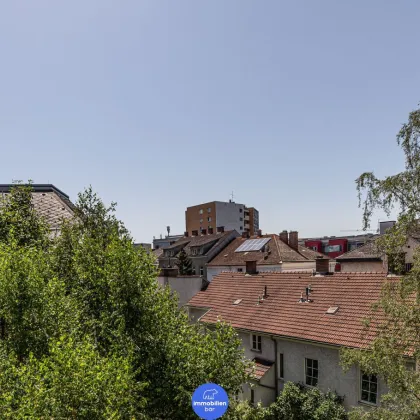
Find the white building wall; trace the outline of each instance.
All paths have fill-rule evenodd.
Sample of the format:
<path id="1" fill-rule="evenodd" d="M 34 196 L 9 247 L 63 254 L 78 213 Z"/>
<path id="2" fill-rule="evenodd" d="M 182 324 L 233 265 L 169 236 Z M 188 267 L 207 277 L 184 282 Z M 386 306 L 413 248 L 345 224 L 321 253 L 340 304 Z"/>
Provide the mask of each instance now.
<path id="1" fill-rule="evenodd" d="M 177 295 L 179 301 L 178 306 L 180 307 L 187 303 L 191 298 L 201 290 L 202 284 L 202 278 L 199 276 L 180 276 L 176 277 L 158 277 L 157 282 L 163 287 L 168 285 L 172 292 Z"/>
<path id="2" fill-rule="evenodd" d="M 246 265 L 238 265 L 236 266 L 207 266 L 207 280 L 212 282 L 213 277 L 223 272 L 238 272 L 238 269 L 242 269 L 243 274 L 246 272 Z M 282 272 L 282 265 L 278 265 L 258 265 L 256 269 L 260 272 Z"/>
<path id="3" fill-rule="evenodd" d="M 235 230 L 240 233 L 242 233 L 244 229 L 244 213 L 245 205 L 241 204 L 226 202 L 215 202 L 216 212 L 216 226 L 214 227 L 224 226 L 225 231 L 230 230 Z M 242 209 L 242 212 L 239 210 Z M 242 217 L 242 221 L 240 220 Z"/>

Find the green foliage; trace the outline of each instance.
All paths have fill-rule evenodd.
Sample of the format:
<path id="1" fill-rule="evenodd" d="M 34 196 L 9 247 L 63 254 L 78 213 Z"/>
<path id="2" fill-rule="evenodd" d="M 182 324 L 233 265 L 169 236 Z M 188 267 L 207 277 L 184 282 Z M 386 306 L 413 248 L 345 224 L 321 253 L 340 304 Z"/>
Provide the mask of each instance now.
<path id="1" fill-rule="evenodd" d="M 113 418 L 117 419 L 132 418 L 138 414 L 145 402 L 138 396 L 143 387 L 136 381 L 129 358 L 113 355 L 102 357 L 90 340 L 76 342 L 68 336 L 63 336 L 57 341 L 51 340 L 48 355 L 37 359 L 32 353 L 25 364 L 20 363 L 9 354 L 6 364 L 3 360 L 0 378 L 0 418 L 24 419 L 29 418 L 77 418 L 96 419 Z M 1 354 L 4 359 L 8 356 Z"/>
<path id="2" fill-rule="evenodd" d="M 230 402 L 228 411 L 226 415 L 226 420 L 267 420 L 268 413 L 268 409 L 263 407 L 258 403 L 255 407 L 248 401 L 234 401 L 236 400 Z"/>
<path id="3" fill-rule="evenodd" d="M 312 388 L 308 389 L 296 384 L 290 382 L 285 384 L 284 389 L 276 401 L 269 408 L 266 420 L 342 420 L 347 419 L 347 415 L 341 403 L 341 399 L 333 392 L 322 393 L 318 388 Z"/>
<path id="4" fill-rule="evenodd" d="M 13 235 L 27 223 L 24 217 L 12 216 L 18 207 L 14 200 L 19 194 L 9 196 L 9 205 L 0 208 L 0 220 L 11 220 L 0 244 L 0 317 L 3 323 L 0 357 L 1 418 L 115 418 L 192 419 L 196 417 L 191 408 L 191 396 L 196 387 L 208 381 L 216 382 L 225 388 L 232 398 L 245 380 L 248 363 L 244 361 L 239 339 L 232 328 L 222 322 L 211 329 L 189 323 L 186 314 L 180 311 L 169 290 L 161 288 L 156 281 L 157 272 L 153 258 L 142 249 L 135 249 L 127 231 L 114 215 L 115 205 L 107 208 L 89 188 L 78 197 L 75 220 L 63 221 L 60 237 L 50 240 L 36 212 L 27 213 L 41 229 L 33 229 L 25 237 Z"/>
<path id="5" fill-rule="evenodd" d="M 352 414 L 352 418 L 364 418 L 368 419 L 385 418 L 413 419 L 420 417 L 420 373 L 415 368 L 415 362 L 420 356 L 420 248 L 415 249 L 413 269 L 398 282 L 390 281 L 385 285 L 380 300 L 375 306 L 375 310 L 382 314 L 376 337 L 369 349 L 363 351 L 345 350 L 342 355 L 343 367 L 348 368 L 356 362 L 365 372 L 378 374 L 384 378 L 389 386 L 390 392 L 384 400 L 381 408 L 366 413 L 357 411 Z M 392 208 L 400 209 L 396 225 L 377 241 L 377 246 L 387 258 L 393 272 L 404 273 L 402 254 L 409 238 L 419 234 L 420 200 L 420 108 L 410 113 L 407 123 L 403 125 L 397 136 L 397 141 L 405 155 L 405 171 L 379 180 L 373 173 L 364 173 L 356 180 L 360 203 L 363 207 L 363 225 L 368 228 L 374 209 L 380 209 L 389 214 Z M 371 320 L 367 324 L 367 334 L 376 323 Z"/>
<path id="6" fill-rule="evenodd" d="M 32 203 L 31 184 L 23 185 L 20 183 L 16 183 L 16 186 L 11 189 L 11 192 L 0 199 L 0 205 L 1 209 L 0 216 L 0 241 L 5 243 L 14 242 L 19 246 L 31 245 L 38 244 L 38 245 L 45 244 L 48 240 L 47 232 L 50 230 L 45 222 L 36 212 Z"/>
<path id="7" fill-rule="evenodd" d="M 179 275 L 192 275 L 193 273 L 192 262 L 188 256 L 187 255 L 184 249 L 182 249 L 178 255 L 177 260 L 176 266 L 177 266 L 179 271 Z"/>

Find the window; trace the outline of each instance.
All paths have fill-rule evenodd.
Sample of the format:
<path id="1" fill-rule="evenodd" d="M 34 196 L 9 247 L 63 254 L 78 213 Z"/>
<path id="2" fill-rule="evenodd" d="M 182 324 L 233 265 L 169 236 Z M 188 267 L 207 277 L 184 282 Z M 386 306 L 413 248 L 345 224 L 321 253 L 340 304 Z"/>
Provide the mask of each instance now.
<path id="1" fill-rule="evenodd" d="M 237 272 L 241 272 L 244 270 L 241 268 L 237 268 Z"/>
<path id="2" fill-rule="evenodd" d="M 305 381 L 306 385 L 313 386 L 317 386 L 318 382 L 318 362 L 317 360 L 305 358 Z"/>
<path id="3" fill-rule="evenodd" d="M 377 375 L 369 375 L 362 373 L 361 378 L 361 401 L 373 404 L 377 403 L 378 386 L 377 379 Z"/>
<path id="4" fill-rule="evenodd" d="M 314 251 L 318 251 L 318 247 L 317 246 L 313 246 L 310 248 Z"/>
<path id="5" fill-rule="evenodd" d="M 241 216 L 239 220 L 242 221 L 243 221 L 243 218 Z"/>
<path id="6" fill-rule="evenodd" d="M 407 273 L 411 271 L 412 267 L 412 263 L 406 263 L 405 266 L 405 272 Z"/>
<path id="7" fill-rule="evenodd" d="M 199 214 L 203 214 L 203 209 L 200 209 L 199 212 Z"/>
<path id="8" fill-rule="evenodd" d="M 342 246 L 340 245 L 327 245 L 329 246 L 325 246 L 325 248 L 324 252 L 326 253 L 337 252 L 341 252 L 342 250 Z"/>
<path id="9" fill-rule="evenodd" d="M 240 226 L 240 230 L 243 230 L 243 226 Z"/>
<path id="10" fill-rule="evenodd" d="M 200 276 L 204 276 L 204 268 L 202 267 L 200 267 Z"/>
<path id="11" fill-rule="evenodd" d="M 240 207 L 239 212 L 242 213 L 243 211 L 242 207 L 241 209 Z"/>
<path id="12" fill-rule="evenodd" d="M 279 378 L 284 379 L 284 357 L 283 353 L 279 353 Z"/>
<path id="13" fill-rule="evenodd" d="M 207 208 L 207 212 L 210 213 L 211 212 L 211 208 L 209 208 L 211 207 Z"/>
<path id="14" fill-rule="evenodd" d="M 263 338 L 259 335 L 252 334 L 252 349 L 253 351 L 257 351 L 261 352 L 262 346 L 261 339 Z"/>
<path id="15" fill-rule="evenodd" d="M 204 223 L 203 222 L 203 219 L 200 219 L 200 224 Z"/>
<path id="16" fill-rule="evenodd" d="M 213 218 L 209 217 L 207 218 L 208 222 L 211 222 L 213 220 L 211 219 Z"/>

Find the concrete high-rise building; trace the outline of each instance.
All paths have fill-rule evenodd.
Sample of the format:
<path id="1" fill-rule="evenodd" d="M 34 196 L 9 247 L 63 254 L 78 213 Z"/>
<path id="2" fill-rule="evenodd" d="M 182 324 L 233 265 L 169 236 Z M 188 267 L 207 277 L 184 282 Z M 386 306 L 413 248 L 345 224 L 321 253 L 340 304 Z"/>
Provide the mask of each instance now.
<path id="1" fill-rule="evenodd" d="M 239 204 L 232 201 L 226 202 L 215 201 L 193 206 L 187 208 L 186 213 L 186 232 L 190 235 L 205 233 L 215 233 L 221 230 L 235 230 L 240 233 L 247 232 L 251 235 L 255 235 L 259 229 L 259 214 L 258 210 L 252 207 L 249 208 L 243 204 Z"/>

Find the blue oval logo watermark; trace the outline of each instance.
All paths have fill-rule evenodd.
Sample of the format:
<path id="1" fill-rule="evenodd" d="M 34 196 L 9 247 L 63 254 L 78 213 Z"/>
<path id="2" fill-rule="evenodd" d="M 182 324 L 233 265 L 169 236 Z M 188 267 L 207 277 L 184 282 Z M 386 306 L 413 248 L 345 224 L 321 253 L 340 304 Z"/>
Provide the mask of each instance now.
<path id="1" fill-rule="evenodd" d="M 207 383 L 198 387 L 193 394 L 192 399 L 192 407 L 195 413 L 201 418 L 205 420 L 212 420 L 217 419 L 224 415 L 228 407 L 228 396 L 225 390 L 219 385 L 212 383 Z"/>

